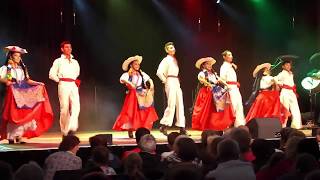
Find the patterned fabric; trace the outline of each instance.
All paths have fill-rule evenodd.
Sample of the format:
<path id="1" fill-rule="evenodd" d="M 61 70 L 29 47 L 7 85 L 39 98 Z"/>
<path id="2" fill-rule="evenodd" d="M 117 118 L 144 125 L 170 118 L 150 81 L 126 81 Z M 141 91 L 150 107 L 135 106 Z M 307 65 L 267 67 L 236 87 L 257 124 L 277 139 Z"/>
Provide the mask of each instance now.
<path id="1" fill-rule="evenodd" d="M 25 85 L 15 84 L 12 89 L 13 95 L 18 109 L 19 108 L 33 108 L 37 103 L 45 101 L 45 99 L 43 95 L 43 90 L 44 86 L 37 86 L 21 87 Z"/>
<path id="2" fill-rule="evenodd" d="M 60 151 L 55 153 L 54 153 L 49 156 L 48 157 L 45 161 L 44 167 L 45 173 L 44 180 L 52 180 L 56 172 L 56 171 L 65 170 L 77 170 L 82 168 L 82 162 L 81 158 L 75 155 L 70 152 L 64 151 Z"/>
<path id="3" fill-rule="evenodd" d="M 213 96 L 215 105 L 216 107 L 217 112 L 221 112 L 224 111 L 226 104 L 230 104 L 231 103 L 229 99 L 227 94 L 227 90 L 221 87 L 222 86 L 215 85 L 217 86 L 213 86 L 212 91 Z"/>
<path id="4" fill-rule="evenodd" d="M 154 90 L 152 89 L 146 89 L 140 88 L 142 89 L 137 89 L 136 94 L 138 102 L 139 108 L 139 109 L 143 109 L 153 106 L 154 98 Z"/>

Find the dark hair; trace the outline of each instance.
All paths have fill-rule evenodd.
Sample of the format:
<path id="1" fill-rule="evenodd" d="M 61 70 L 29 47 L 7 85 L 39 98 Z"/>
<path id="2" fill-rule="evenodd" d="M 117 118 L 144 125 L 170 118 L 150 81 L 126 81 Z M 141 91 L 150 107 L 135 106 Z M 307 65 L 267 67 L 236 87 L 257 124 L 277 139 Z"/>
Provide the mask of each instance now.
<path id="1" fill-rule="evenodd" d="M 225 139 L 218 143 L 218 148 L 217 146 L 218 152 L 218 158 L 220 162 L 226 162 L 226 161 L 239 159 L 240 152 L 238 143 L 235 140 L 231 139 Z"/>
<path id="2" fill-rule="evenodd" d="M 71 46 L 71 42 L 66 40 L 67 41 L 62 41 L 60 44 L 60 48 L 63 48 L 65 46 L 63 45 L 70 44 Z"/>
<path id="3" fill-rule="evenodd" d="M 282 62 L 282 66 L 289 63 L 290 64 L 292 64 L 292 61 L 290 60 L 283 60 Z"/>
<path id="4" fill-rule="evenodd" d="M 12 180 L 13 178 L 13 173 L 11 165 L 3 161 L 0 161 L 0 175 L 1 179 Z"/>
<path id="5" fill-rule="evenodd" d="M 150 134 L 150 130 L 146 128 L 142 127 L 141 127 L 137 129 L 135 133 L 136 143 L 139 144 L 139 142 L 142 136 L 147 135 L 145 134 Z"/>
<path id="6" fill-rule="evenodd" d="M 296 129 L 294 129 L 290 127 L 284 127 L 286 128 L 282 128 L 280 131 L 280 149 L 283 149 L 285 145 L 289 138 L 290 133 L 294 131 Z"/>
<path id="7" fill-rule="evenodd" d="M 89 138 L 89 142 L 92 149 L 93 148 L 100 146 L 107 146 L 108 144 L 107 139 L 103 136 L 105 135 L 99 134 L 94 136 L 93 136 Z"/>
<path id="8" fill-rule="evenodd" d="M 80 141 L 78 137 L 74 135 L 68 135 L 64 137 L 61 142 L 59 146 L 59 150 L 62 151 L 69 151 L 71 150 L 76 146 L 80 144 Z"/>
<path id="9" fill-rule="evenodd" d="M 176 145 L 178 149 L 178 152 L 176 152 L 179 158 L 183 161 L 194 161 L 197 156 L 197 148 L 195 142 L 190 138 L 185 137 L 177 139 Z"/>
<path id="10" fill-rule="evenodd" d="M 220 135 L 219 132 L 212 130 L 204 130 L 201 134 L 201 142 L 204 148 L 205 147 L 207 146 L 207 139 L 209 136 Z"/>
<path id="11" fill-rule="evenodd" d="M 211 156 L 216 158 L 218 153 L 218 152 L 217 148 L 219 143 L 224 140 L 224 138 L 220 136 L 215 138 L 214 138 L 211 143 L 210 146 L 210 154 Z"/>
<path id="12" fill-rule="evenodd" d="M 177 132 L 172 132 L 168 134 L 167 139 L 169 145 L 173 146 L 175 139 L 181 134 Z"/>
<path id="13" fill-rule="evenodd" d="M 172 42 L 167 42 L 164 47 L 165 51 L 166 51 L 168 46 L 173 45 L 174 47 L 174 43 Z"/>
<path id="14" fill-rule="evenodd" d="M 93 161 L 99 165 L 104 165 L 108 164 L 109 160 L 109 151 L 107 147 L 100 146 L 95 148 L 94 149 L 92 153 L 92 155 Z"/>
<path id="15" fill-rule="evenodd" d="M 232 130 L 230 134 L 230 137 L 237 142 L 238 142 L 238 143 L 240 150 L 241 153 L 247 152 L 250 148 L 250 141 L 251 141 L 249 132 L 246 130 L 242 128 L 236 128 Z"/>
<path id="16" fill-rule="evenodd" d="M 314 156 L 315 159 L 319 159 L 320 157 L 319 145 L 318 144 L 316 140 L 314 139 L 304 138 L 306 139 L 302 139 L 298 144 L 297 149 L 298 154 L 307 153 L 313 156 Z"/>
<path id="17" fill-rule="evenodd" d="M 113 179 L 102 172 L 92 172 L 87 174 L 86 174 L 80 179 L 83 180 L 109 180 Z"/>
<path id="18" fill-rule="evenodd" d="M 272 143 L 267 140 L 263 139 L 255 139 L 252 144 L 251 147 L 252 152 L 255 156 L 257 160 L 258 159 L 268 160 L 275 151 L 272 145 Z"/>

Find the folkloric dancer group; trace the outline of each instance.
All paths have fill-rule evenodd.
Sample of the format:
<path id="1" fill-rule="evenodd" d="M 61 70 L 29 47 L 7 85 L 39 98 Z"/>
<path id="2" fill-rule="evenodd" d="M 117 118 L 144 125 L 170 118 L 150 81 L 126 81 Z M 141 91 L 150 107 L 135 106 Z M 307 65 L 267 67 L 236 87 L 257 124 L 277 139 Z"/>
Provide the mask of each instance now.
<path id="1" fill-rule="evenodd" d="M 271 64 L 265 63 L 257 66 L 253 72 L 254 82 L 252 94 L 245 105 L 252 105 L 245 118 L 243 108 L 242 97 L 239 90 L 240 86 L 237 77 L 237 65 L 233 63 L 233 56 L 231 51 L 227 50 L 222 53 L 223 62 L 220 68 L 220 75 L 212 68 L 216 61 L 213 57 L 200 58 L 195 62 L 195 67 L 200 70 L 197 78 L 199 82 L 197 96 L 193 105 L 192 120 L 192 129 L 201 130 L 212 130 L 223 131 L 233 126 L 237 127 L 244 125 L 254 118 L 278 118 L 284 128 L 287 124 L 288 116 L 292 117 L 291 127 L 299 129 L 302 127 L 300 110 L 298 104 L 294 76 L 291 70 L 293 64 L 289 59 L 282 62 L 282 71 L 276 76 L 271 76 Z M 20 56 L 27 53 L 25 49 L 15 46 L 9 46 L 4 48 L 7 53 L 7 61 L 0 69 L 0 81 L 6 86 L 1 121 L 1 139 L 8 139 L 9 143 L 23 143 L 22 137 L 32 138 L 40 135 L 51 127 L 53 120 L 53 114 L 44 83 L 31 80 L 26 66 Z M 154 122 L 158 120 L 158 116 L 154 107 L 154 83 L 148 74 L 141 70 L 142 56 L 136 55 L 125 60 L 122 65 L 123 74 L 120 78 L 120 83 L 126 87 L 126 96 L 121 111 L 114 124 L 113 130 L 128 131 L 128 137 L 133 138 L 133 131 L 141 127 L 152 129 Z M 49 72 L 49 78 L 58 83 L 58 94 L 60 105 L 60 128 L 63 136 L 75 133 L 78 128 L 78 118 L 80 111 L 79 84 L 80 67 L 78 61 L 73 58 L 71 42 L 65 41 L 60 44 L 61 57 L 55 60 Z M 183 94 L 180 85 L 178 61 L 175 56 L 176 50 L 173 42 L 167 42 L 164 47 L 167 56 L 162 59 L 158 67 L 156 74 L 164 85 L 167 106 L 160 121 L 160 132 L 167 136 L 167 129 L 173 125 L 175 116 L 175 124 L 180 130 L 180 134 L 188 134 L 186 130 L 186 121 L 184 110 Z"/>

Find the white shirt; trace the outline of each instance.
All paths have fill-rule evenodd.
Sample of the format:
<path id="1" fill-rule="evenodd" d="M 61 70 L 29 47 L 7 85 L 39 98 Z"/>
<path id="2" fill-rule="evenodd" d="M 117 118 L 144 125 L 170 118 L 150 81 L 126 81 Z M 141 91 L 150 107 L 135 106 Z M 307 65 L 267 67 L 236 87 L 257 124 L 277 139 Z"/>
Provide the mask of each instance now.
<path id="1" fill-rule="evenodd" d="M 200 72 L 199 72 L 198 76 L 198 80 L 201 82 L 201 80 L 206 78 L 205 73 L 206 72 L 208 72 L 207 77 L 208 81 L 212 84 L 212 83 L 215 84 L 219 81 L 217 79 L 215 75 L 215 74 L 212 73 L 207 71 L 208 70 L 204 70 Z"/>
<path id="2" fill-rule="evenodd" d="M 285 71 L 287 70 L 282 70 L 275 78 L 275 79 L 277 82 L 277 84 L 282 85 L 287 85 L 293 87 L 295 85 L 293 77 L 294 77 L 293 73 L 291 72 Z"/>
<path id="3" fill-rule="evenodd" d="M 260 83 L 260 89 L 266 89 L 270 88 L 273 84 L 274 77 L 273 77 L 269 75 L 265 76 L 262 76 Z"/>
<path id="4" fill-rule="evenodd" d="M 227 81 L 237 82 L 237 76 L 235 71 L 234 68 L 233 68 L 231 63 L 224 61 L 224 62 L 220 68 L 220 78 L 223 80 L 229 82 Z"/>
<path id="5" fill-rule="evenodd" d="M 17 66 L 16 68 L 11 68 L 11 74 L 12 78 L 15 78 L 18 82 L 24 80 L 25 78 L 24 72 L 21 66 Z M 1 79 L 6 79 L 7 77 L 6 78 L 7 72 L 7 67 L 8 66 L 4 65 L 0 68 L 0 75 Z"/>
<path id="6" fill-rule="evenodd" d="M 179 69 L 177 61 L 173 56 L 167 55 L 160 63 L 156 74 L 160 79 L 163 83 L 165 83 L 167 79 L 168 76 L 178 76 L 179 72 Z"/>
<path id="7" fill-rule="evenodd" d="M 66 58 L 66 56 L 65 55 L 61 55 L 61 57 L 55 60 L 49 72 L 49 78 L 57 82 L 59 82 L 59 79 L 62 78 L 68 78 L 76 80 L 80 73 L 80 67 L 77 60 L 73 59 L 73 58 L 72 54 L 70 60 Z"/>
<path id="8" fill-rule="evenodd" d="M 133 75 L 132 74 L 132 78 L 130 82 L 134 84 L 136 86 L 134 87 L 142 86 L 142 79 L 140 75 L 135 75 L 137 74 Z M 123 81 L 129 81 L 129 74 L 130 73 L 126 72 L 125 73 L 124 72 L 120 78 L 120 82 L 123 83 Z M 142 72 L 141 73 L 145 84 L 150 78 L 151 77 L 146 74 L 147 73 Z"/>

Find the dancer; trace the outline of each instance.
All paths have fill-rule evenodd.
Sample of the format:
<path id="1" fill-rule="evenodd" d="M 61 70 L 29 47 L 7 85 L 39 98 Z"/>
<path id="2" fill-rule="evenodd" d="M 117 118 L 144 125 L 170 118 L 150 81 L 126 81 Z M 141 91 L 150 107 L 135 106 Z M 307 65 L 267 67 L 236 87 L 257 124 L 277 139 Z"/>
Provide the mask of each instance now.
<path id="1" fill-rule="evenodd" d="M 126 97 L 121 111 L 113 127 L 114 130 L 127 130 L 129 138 L 133 138 L 133 130 L 143 127 L 150 129 L 152 128 L 153 124 L 158 118 L 157 114 L 153 105 L 154 85 L 152 79 L 144 72 L 140 69 L 140 65 L 142 61 L 142 56 L 137 56 L 130 57 L 122 63 L 122 68 L 124 72 L 120 78 L 120 83 L 124 84 L 128 89 Z"/>
<path id="2" fill-rule="evenodd" d="M 227 85 L 228 83 L 228 88 L 231 101 L 234 113 L 235 113 L 236 119 L 234 125 L 236 127 L 243 125 L 245 125 L 244 113 L 243 112 L 242 97 L 239 90 L 239 84 L 237 81 L 237 76 L 236 72 L 237 66 L 231 61 L 233 61 L 233 57 L 231 51 L 227 50 L 225 50 L 222 54 L 224 61 L 220 69 L 220 76 L 222 80 L 226 81 Z"/>
<path id="3" fill-rule="evenodd" d="M 77 79 L 80 73 L 80 67 L 77 60 L 74 59 L 72 54 L 72 47 L 70 41 L 64 41 L 60 44 L 60 48 L 62 53 L 61 57 L 55 60 L 49 72 L 49 78 L 54 81 L 58 83 L 58 94 L 60 105 L 60 125 L 61 131 L 64 136 L 68 134 L 73 134 L 78 128 L 78 118 L 80 111 L 80 104 L 79 91 L 78 87 L 80 84 L 80 80 Z"/>
<path id="4" fill-rule="evenodd" d="M 173 42 L 167 42 L 164 47 L 165 51 L 166 51 L 167 55 L 160 63 L 156 74 L 165 86 L 165 90 L 167 98 L 167 106 L 164 112 L 163 117 L 160 122 L 161 125 L 160 130 L 164 135 L 167 135 L 167 128 L 173 124 L 174 113 L 176 113 L 176 121 L 175 125 L 180 128 L 180 134 L 187 134 L 187 131 L 185 129 L 185 121 L 184 108 L 182 91 L 180 87 L 180 82 L 178 77 L 179 73 L 178 61 L 175 57 L 175 53 L 176 51 Z"/>
<path id="5" fill-rule="evenodd" d="M 51 127 L 53 120 L 53 114 L 52 110 L 45 87 L 43 83 L 32 80 L 29 76 L 27 68 L 21 59 L 21 55 L 27 53 L 27 51 L 17 46 L 8 46 L 4 48 L 7 53 L 7 59 L 5 64 L 0 69 L 0 81 L 6 85 L 6 90 L 2 113 L 1 132 L 1 139 L 8 139 L 9 144 L 20 143 L 26 143 L 22 141 L 22 137 L 32 138 L 40 135 Z"/>
<path id="6" fill-rule="evenodd" d="M 291 112 L 292 118 L 291 127 L 298 129 L 302 128 L 301 115 L 297 99 L 296 88 L 294 81 L 294 76 L 292 70 L 291 72 L 292 66 L 292 62 L 289 60 L 284 60 L 282 64 L 282 69 L 283 69 L 275 78 L 276 82 L 280 85 L 281 89 L 280 96 L 280 100 L 281 102 L 287 110 Z M 284 123 L 286 124 L 287 122 L 287 118 Z"/>
<path id="7" fill-rule="evenodd" d="M 253 77 L 256 78 L 253 95 L 255 97 L 251 97 L 254 101 L 246 117 L 246 121 L 247 123 L 251 120 L 255 118 L 278 118 L 282 124 L 282 128 L 286 126 L 285 122 L 288 117 L 290 113 L 286 109 L 280 102 L 280 93 L 276 89 L 276 83 L 275 79 L 271 75 L 270 66 L 271 68 L 271 63 L 263 63 L 265 64 L 258 65 L 255 69 L 253 73 Z M 259 92 L 260 93 L 256 96 L 255 92 Z M 247 102 L 246 104 L 251 104 L 251 102 Z"/>
<path id="8" fill-rule="evenodd" d="M 194 105 L 192 117 L 192 128 L 199 130 L 206 130 L 210 129 L 213 130 L 222 131 L 226 129 L 233 123 L 235 118 L 233 112 L 231 104 L 227 90 L 223 88 L 227 84 L 219 78 L 217 74 L 212 67 L 217 61 L 210 57 L 206 57 L 198 60 L 194 66 L 202 71 L 198 75 L 198 79 L 201 84 L 201 87 L 199 91 Z"/>

